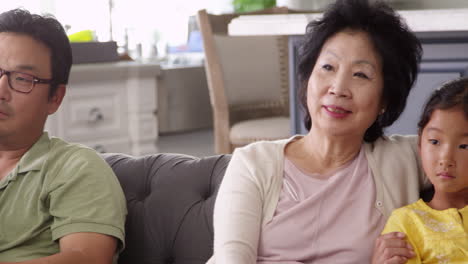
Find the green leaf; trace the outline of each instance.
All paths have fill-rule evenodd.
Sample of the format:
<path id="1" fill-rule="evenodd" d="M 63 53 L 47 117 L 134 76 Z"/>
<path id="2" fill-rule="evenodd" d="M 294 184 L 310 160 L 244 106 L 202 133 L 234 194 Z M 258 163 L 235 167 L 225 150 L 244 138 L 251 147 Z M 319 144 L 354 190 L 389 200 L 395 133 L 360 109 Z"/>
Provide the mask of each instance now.
<path id="1" fill-rule="evenodd" d="M 236 13 L 237 12 L 246 12 L 259 10 L 267 8 L 274 7 L 276 4 L 276 0 L 233 0 L 233 5 Z"/>

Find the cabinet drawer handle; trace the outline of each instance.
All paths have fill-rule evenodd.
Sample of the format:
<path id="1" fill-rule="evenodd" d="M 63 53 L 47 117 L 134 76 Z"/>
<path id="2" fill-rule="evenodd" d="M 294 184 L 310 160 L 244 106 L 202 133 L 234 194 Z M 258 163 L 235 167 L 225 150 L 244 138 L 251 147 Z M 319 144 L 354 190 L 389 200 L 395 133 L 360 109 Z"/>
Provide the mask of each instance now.
<path id="1" fill-rule="evenodd" d="M 95 107 L 93 107 L 90 111 L 88 117 L 88 122 L 91 123 L 96 123 L 104 119 L 104 116 L 99 108 Z"/>

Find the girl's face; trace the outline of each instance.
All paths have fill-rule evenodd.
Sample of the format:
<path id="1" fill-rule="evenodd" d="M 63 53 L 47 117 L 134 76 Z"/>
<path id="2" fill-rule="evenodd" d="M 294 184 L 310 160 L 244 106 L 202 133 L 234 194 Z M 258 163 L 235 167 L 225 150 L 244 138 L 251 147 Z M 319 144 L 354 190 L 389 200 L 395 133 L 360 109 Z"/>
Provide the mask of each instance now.
<path id="1" fill-rule="evenodd" d="M 435 187 L 436 192 L 442 193 L 463 194 L 468 195 L 468 121 L 461 109 L 455 108 L 456 109 L 436 110 L 432 113 L 430 120 L 424 128 L 421 135 L 420 142 L 420 151 L 423 167 L 425 172 Z"/>

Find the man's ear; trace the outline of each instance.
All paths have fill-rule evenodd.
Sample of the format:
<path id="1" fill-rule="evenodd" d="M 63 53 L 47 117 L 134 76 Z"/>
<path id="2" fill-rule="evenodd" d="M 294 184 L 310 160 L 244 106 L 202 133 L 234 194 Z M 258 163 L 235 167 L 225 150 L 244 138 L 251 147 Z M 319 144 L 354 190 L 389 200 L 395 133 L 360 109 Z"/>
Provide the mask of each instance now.
<path id="1" fill-rule="evenodd" d="M 62 84 L 59 84 L 57 88 L 54 95 L 53 96 L 49 98 L 48 114 L 50 115 L 56 112 L 60 106 L 62 102 L 66 92 L 66 85 Z"/>

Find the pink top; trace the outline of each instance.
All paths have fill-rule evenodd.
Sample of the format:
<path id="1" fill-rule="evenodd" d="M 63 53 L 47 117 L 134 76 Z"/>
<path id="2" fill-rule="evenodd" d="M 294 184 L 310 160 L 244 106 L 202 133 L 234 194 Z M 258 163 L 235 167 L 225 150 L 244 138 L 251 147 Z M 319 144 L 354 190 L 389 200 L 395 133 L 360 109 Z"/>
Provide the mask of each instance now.
<path id="1" fill-rule="evenodd" d="M 264 228 L 261 232 L 258 250 L 258 263 L 264 264 L 277 263 L 287 264 L 310 263 L 370 263 L 373 246 L 376 239 L 385 225 L 385 220 L 382 214 L 375 208 L 376 192 L 371 170 L 370 171 L 363 149 L 354 160 L 325 175 L 311 174 L 304 173 L 289 160 L 285 158 L 284 177 L 283 184 L 277 208 L 272 220 Z"/>

